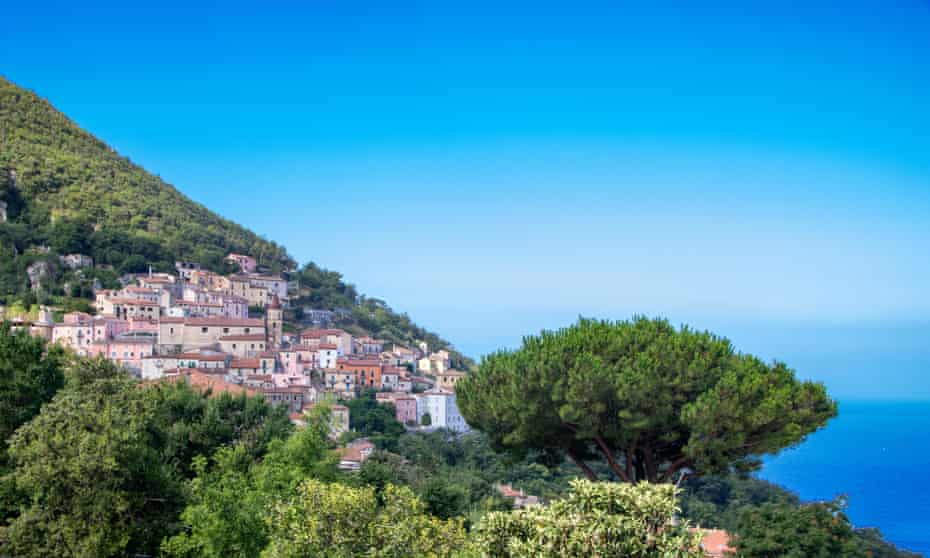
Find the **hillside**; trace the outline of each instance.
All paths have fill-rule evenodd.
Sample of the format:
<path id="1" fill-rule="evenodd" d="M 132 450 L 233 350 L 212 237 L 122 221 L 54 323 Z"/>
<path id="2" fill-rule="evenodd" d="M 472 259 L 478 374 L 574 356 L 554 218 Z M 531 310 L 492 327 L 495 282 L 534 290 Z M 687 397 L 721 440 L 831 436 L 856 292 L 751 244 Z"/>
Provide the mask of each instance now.
<path id="1" fill-rule="evenodd" d="M 48 301 L 68 308 L 85 308 L 95 286 L 113 287 L 119 274 L 146 270 L 173 271 L 175 260 L 193 261 L 217 272 L 232 271 L 223 258 L 229 251 L 255 255 L 259 264 L 275 272 L 290 271 L 307 295 L 296 301 L 314 308 L 347 310 L 339 321 L 349 329 L 404 343 L 425 339 L 433 348 L 449 348 L 449 343 L 413 324 L 405 315 L 396 313 L 380 301 L 375 305 L 355 292 L 355 287 L 342 282 L 341 275 L 309 264 L 298 272 L 296 263 L 284 248 L 194 202 L 171 185 L 132 162 L 81 128 L 41 97 L 0 77 L 0 199 L 7 204 L 7 222 L 0 225 L 0 305 L 25 305 Z M 96 269 L 75 272 L 60 264 L 59 255 L 82 253 L 94 258 Z"/>

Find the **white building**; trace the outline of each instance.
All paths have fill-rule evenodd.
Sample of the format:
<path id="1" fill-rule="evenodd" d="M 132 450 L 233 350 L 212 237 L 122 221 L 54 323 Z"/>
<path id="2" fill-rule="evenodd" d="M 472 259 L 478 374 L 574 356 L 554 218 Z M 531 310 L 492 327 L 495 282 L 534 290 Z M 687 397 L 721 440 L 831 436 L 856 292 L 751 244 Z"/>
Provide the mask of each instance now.
<path id="1" fill-rule="evenodd" d="M 337 345 L 330 343 L 320 343 L 318 347 L 318 359 L 319 367 L 323 369 L 331 369 L 336 368 L 337 363 L 340 353 Z"/>
<path id="2" fill-rule="evenodd" d="M 432 390 L 417 395 L 417 422 L 422 424 L 423 416 L 428 413 L 431 419 L 430 428 L 445 428 L 458 432 L 465 432 L 471 429 L 461 415 L 457 407 L 455 393 L 439 390 Z"/>

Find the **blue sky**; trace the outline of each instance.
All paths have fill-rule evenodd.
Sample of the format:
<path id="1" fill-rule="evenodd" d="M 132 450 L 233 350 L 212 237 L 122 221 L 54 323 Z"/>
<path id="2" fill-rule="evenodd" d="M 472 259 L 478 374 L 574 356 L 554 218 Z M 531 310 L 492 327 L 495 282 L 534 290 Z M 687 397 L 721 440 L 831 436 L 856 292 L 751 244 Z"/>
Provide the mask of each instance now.
<path id="1" fill-rule="evenodd" d="M 523 334 L 564 325 L 581 315 L 620 318 L 636 313 L 657 314 L 729 335 L 744 350 L 788 361 L 804 376 L 822 379 L 841 398 L 930 398 L 930 347 L 930 156 L 930 4 L 914 0 L 866 2 L 827 2 L 442 2 L 274 2 L 242 4 L 20 2 L 5 7 L 0 24 L 0 73 L 44 96 L 86 128 L 200 202 L 284 244 L 298 258 L 341 271 L 368 294 L 383 298 L 475 355 L 518 343 Z"/>

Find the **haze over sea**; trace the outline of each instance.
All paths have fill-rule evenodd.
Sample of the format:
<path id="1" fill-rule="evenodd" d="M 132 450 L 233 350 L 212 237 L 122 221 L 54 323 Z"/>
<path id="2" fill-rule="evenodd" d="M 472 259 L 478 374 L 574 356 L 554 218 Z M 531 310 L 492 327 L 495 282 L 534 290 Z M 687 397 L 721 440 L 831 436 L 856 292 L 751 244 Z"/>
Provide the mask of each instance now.
<path id="1" fill-rule="evenodd" d="M 813 0 L 802 2 L 390 2 L 210 3 L 44 2 L 10 2 L 0 18 L 0 72 L 49 99 L 83 126 L 200 202 L 286 246 L 297 258 L 340 271 L 364 293 L 382 298 L 474 356 L 518 344 L 522 335 L 569 324 L 580 315 L 617 319 L 644 312 L 727 335 L 739 350 L 785 361 L 803 377 L 823 381 L 842 404 L 840 416 L 798 449 L 772 460 L 763 474 L 812 499 L 847 493 L 856 525 L 874 525 L 906 547 L 930 551 L 928 496 L 930 369 L 930 102 L 930 7 L 920 0 L 869 2 Z"/>

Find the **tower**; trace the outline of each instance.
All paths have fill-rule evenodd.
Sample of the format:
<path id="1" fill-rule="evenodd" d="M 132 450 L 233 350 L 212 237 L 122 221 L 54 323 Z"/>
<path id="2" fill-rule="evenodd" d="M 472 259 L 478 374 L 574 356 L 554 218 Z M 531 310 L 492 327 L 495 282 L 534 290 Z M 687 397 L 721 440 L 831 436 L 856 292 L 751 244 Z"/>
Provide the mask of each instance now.
<path id="1" fill-rule="evenodd" d="M 269 342 L 269 346 L 277 347 L 281 346 L 282 338 L 283 312 L 278 296 L 275 294 L 266 309 L 265 317 L 266 323 L 266 333 Z"/>

